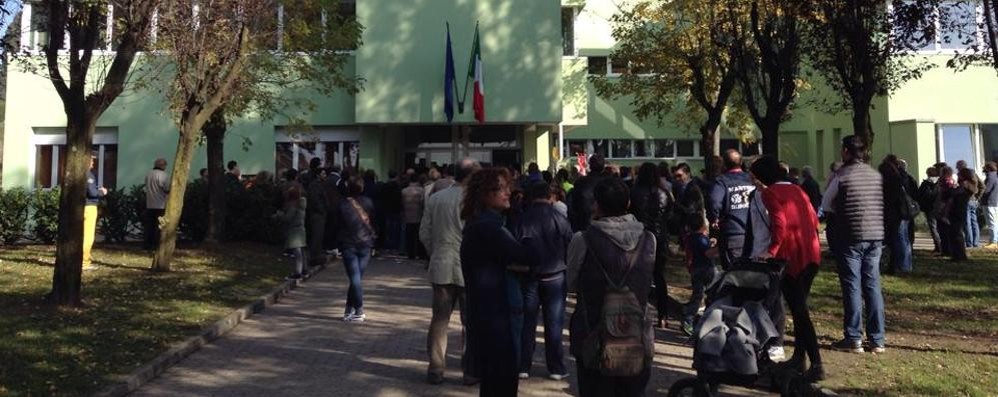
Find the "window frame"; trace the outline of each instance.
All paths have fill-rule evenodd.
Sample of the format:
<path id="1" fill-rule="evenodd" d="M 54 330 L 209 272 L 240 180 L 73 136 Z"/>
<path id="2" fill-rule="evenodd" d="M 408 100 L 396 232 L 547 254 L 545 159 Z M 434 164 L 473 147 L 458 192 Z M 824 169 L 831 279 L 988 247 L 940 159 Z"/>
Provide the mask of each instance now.
<path id="1" fill-rule="evenodd" d="M 315 143 L 324 145 L 316 145 L 316 157 L 326 160 L 325 144 L 338 144 L 337 156 L 343 164 L 337 164 L 342 168 L 353 167 L 354 164 L 346 164 L 353 160 L 348 158 L 352 153 L 348 153 L 352 144 L 358 147 L 357 155 L 359 160 L 359 149 L 361 142 L 361 135 L 359 130 L 341 127 L 316 127 L 314 132 L 296 132 L 288 133 L 288 128 L 283 126 L 275 128 L 274 151 L 274 172 L 281 172 L 276 168 L 277 162 L 277 144 L 292 144 L 292 163 L 291 167 L 300 170 L 308 168 L 308 164 L 298 164 L 301 155 L 300 148 L 302 143 Z"/>
<path id="2" fill-rule="evenodd" d="M 29 176 L 33 189 L 41 189 L 48 190 L 59 186 L 61 181 L 57 165 L 62 155 L 59 146 L 67 146 L 67 139 L 64 127 L 34 127 L 31 139 L 32 149 L 29 154 L 30 159 Z M 92 145 L 97 147 L 98 154 L 96 174 L 98 186 L 104 186 L 104 179 L 106 147 L 112 145 L 118 146 L 117 154 L 119 158 L 121 153 L 118 135 L 117 127 L 97 127 L 93 140 Z M 39 146 L 53 146 L 52 153 L 52 166 L 50 170 L 51 176 L 51 187 L 36 186 L 38 161 L 37 155 Z M 117 167 L 114 174 L 117 181 Z"/>

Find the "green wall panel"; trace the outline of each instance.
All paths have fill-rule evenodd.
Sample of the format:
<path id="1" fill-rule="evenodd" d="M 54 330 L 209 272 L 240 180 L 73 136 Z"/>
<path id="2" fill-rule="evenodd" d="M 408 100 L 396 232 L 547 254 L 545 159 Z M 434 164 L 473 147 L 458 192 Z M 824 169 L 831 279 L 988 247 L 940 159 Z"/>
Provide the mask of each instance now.
<path id="1" fill-rule="evenodd" d="M 357 2 L 358 18 L 364 23 L 363 45 L 357 52 L 358 69 L 367 81 L 365 90 L 357 96 L 356 119 L 358 123 L 438 123 L 446 121 L 443 110 L 446 22 L 450 23 L 453 50 L 459 95 L 463 93 L 476 22 L 480 23 L 481 51 L 484 67 L 487 121 L 492 122 L 557 122 L 561 120 L 561 53 L 560 2 L 555 0 L 478 0 L 365 0 Z M 472 122 L 470 85 L 466 112 L 455 116 L 457 122 Z"/>

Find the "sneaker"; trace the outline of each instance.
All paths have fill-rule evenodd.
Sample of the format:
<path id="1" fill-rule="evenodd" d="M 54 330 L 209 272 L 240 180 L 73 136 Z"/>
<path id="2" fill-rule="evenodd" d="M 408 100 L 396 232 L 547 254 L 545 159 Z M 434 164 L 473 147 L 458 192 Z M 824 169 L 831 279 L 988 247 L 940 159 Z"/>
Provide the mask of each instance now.
<path id="1" fill-rule="evenodd" d="M 835 342 L 831 345 L 832 349 L 839 351 L 854 353 L 863 353 L 864 351 L 862 345 L 860 341 L 851 340 L 843 339 Z"/>
<path id="2" fill-rule="evenodd" d="M 343 317 L 343 321 L 349 321 L 349 318 L 355 315 L 355 311 L 353 308 L 349 308 L 345 310 Z"/>
<path id="3" fill-rule="evenodd" d="M 366 318 L 366 316 L 363 312 L 359 314 L 353 314 L 347 317 L 346 321 L 349 322 L 364 322 Z"/>
<path id="4" fill-rule="evenodd" d="M 870 344 L 867 347 L 866 351 L 877 354 L 882 354 L 886 352 L 886 349 L 884 345 Z"/>
<path id="5" fill-rule="evenodd" d="M 687 336 L 693 336 L 694 330 L 694 328 L 692 322 L 688 321 L 683 321 L 681 327 L 682 332 Z"/>
<path id="6" fill-rule="evenodd" d="M 566 379 L 571 375 L 569 373 L 566 373 L 562 374 L 551 374 L 548 376 L 550 380 L 559 381 Z"/>
<path id="7" fill-rule="evenodd" d="M 427 376 L 427 382 L 430 384 L 435 385 L 439 385 L 443 383 L 444 379 L 443 374 L 433 373 L 428 373 Z"/>
<path id="8" fill-rule="evenodd" d="M 518 378 L 522 380 L 528 379 L 529 377 L 529 373 L 525 372 L 521 372 L 518 374 Z"/>
<path id="9" fill-rule="evenodd" d="M 785 350 L 783 346 L 771 346 L 767 351 L 769 359 L 773 362 L 777 362 L 782 361 L 786 359 Z"/>

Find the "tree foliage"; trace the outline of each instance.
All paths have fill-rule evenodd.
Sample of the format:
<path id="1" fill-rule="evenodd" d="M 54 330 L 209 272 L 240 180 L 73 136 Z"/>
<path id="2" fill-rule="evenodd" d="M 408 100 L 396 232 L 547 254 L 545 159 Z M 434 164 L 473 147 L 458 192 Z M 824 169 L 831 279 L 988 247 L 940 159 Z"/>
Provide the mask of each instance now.
<path id="1" fill-rule="evenodd" d="M 625 96 L 629 98 L 637 116 L 643 119 L 655 119 L 661 124 L 672 118 L 680 123 L 695 122 L 702 138 L 701 152 L 705 154 L 709 169 L 710 157 L 717 154 L 718 130 L 724 119 L 724 115 L 737 83 L 735 74 L 736 60 L 731 43 L 734 38 L 729 28 L 734 25 L 727 20 L 731 16 L 726 10 L 726 0 L 642 0 L 612 17 L 613 34 L 618 44 L 611 55 L 613 62 L 629 62 L 630 67 L 618 77 L 593 76 L 593 81 L 597 91 L 602 96 L 613 98 Z"/>
<path id="2" fill-rule="evenodd" d="M 732 0 L 728 2 L 729 22 L 733 24 L 732 32 L 735 39 L 731 41 L 737 62 L 735 70 L 741 89 L 739 97 L 743 102 L 745 108 L 762 134 L 763 152 L 769 154 L 778 154 L 780 124 L 790 118 L 790 109 L 798 95 L 798 88 L 803 84 L 800 78 L 803 38 L 805 7 L 800 0 Z"/>
<path id="3" fill-rule="evenodd" d="M 853 131 L 862 138 L 869 149 L 874 137 L 870 116 L 870 112 L 875 97 L 888 95 L 906 82 L 920 77 L 931 65 L 914 57 L 915 51 L 922 47 L 927 36 L 925 32 L 931 30 L 932 5 L 939 0 L 894 0 L 887 4 L 881 0 L 826 0 L 818 2 L 804 2 L 809 6 L 805 45 L 808 63 L 839 96 L 829 104 L 836 109 L 849 109 L 853 112 Z"/>
<path id="4" fill-rule="evenodd" d="M 23 67 L 50 80 L 62 103 L 66 116 L 66 155 L 65 170 L 60 179 L 56 260 L 50 301 L 60 305 L 77 305 L 81 303 L 82 241 L 83 233 L 83 208 L 93 137 L 97 121 L 129 83 L 129 75 L 138 50 L 148 37 L 151 19 L 157 0 L 41 0 L 33 4 L 33 12 L 47 33 L 41 43 L 40 53 L 25 43 L 12 54 Z M 108 12 L 112 7 L 115 36 L 110 38 L 115 53 L 108 55 L 94 51 L 106 46 L 105 30 L 108 22 Z"/>
<path id="5" fill-rule="evenodd" d="M 360 26 L 354 18 L 338 13 L 341 2 L 326 0 L 296 0 L 247 2 L 239 0 L 168 0 L 160 12 L 161 47 L 165 59 L 175 70 L 168 97 L 170 111 L 175 115 L 180 134 L 171 183 L 171 192 L 162 226 L 161 241 L 153 262 L 153 269 L 167 271 L 172 258 L 194 145 L 206 123 L 221 109 L 229 116 L 251 112 L 265 118 L 286 115 L 290 124 L 317 109 L 309 97 L 313 94 L 329 95 L 340 88 L 352 93 L 359 88 L 360 80 L 344 71 L 349 56 L 345 51 L 360 45 Z M 280 29 L 275 18 L 278 5 L 283 5 L 287 19 Z"/>
<path id="6" fill-rule="evenodd" d="M 973 65 L 983 65 L 993 68 L 998 74 L 998 3 L 994 0 L 961 0 L 953 2 L 940 4 L 940 10 L 937 15 L 945 16 L 939 21 L 944 30 L 954 33 L 956 39 L 967 48 L 963 51 L 954 51 L 953 58 L 946 64 L 950 67 L 961 71 Z"/>

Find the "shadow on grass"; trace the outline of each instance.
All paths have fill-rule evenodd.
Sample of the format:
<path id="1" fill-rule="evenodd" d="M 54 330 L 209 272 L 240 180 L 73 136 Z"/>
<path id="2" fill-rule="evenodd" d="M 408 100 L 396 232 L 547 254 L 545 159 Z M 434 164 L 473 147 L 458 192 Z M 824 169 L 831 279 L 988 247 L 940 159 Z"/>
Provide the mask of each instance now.
<path id="1" fill-rule="evenodd" d="M 43 303 L 43 296 L 50 288 L 52 268 L 43 258 L 52 258 L 55 251 L 50 247 L 29 247 L 3 251 L 0 276 L 0 334 L 13 336 L 0 341 L 0 387 L 12 395 L 86 395 L 111 382 L 113 375 L 126 373 L 153 358 L 173 344 L 195 333 L 233 308 L 248 302 L 276 285 L 286 269 L 275 254 L 277 248 L 248 244 L 234 244 L 210 250 L 179 251 L 173 273 L 155 273 L 148 271 L 150 255 L 130 245 L 97 246 L 95 262 L 101 267 L 84 273 L 83 288 L 85 306 L 80 308 L 54 308 Z"/>

